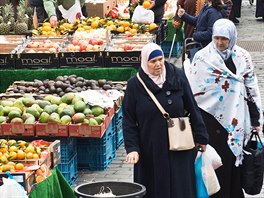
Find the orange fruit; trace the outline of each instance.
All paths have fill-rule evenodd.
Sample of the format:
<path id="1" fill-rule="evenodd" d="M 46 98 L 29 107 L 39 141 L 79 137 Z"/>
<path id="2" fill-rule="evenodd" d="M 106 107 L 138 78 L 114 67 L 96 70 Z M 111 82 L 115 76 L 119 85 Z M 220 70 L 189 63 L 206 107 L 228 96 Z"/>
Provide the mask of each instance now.
<path id="1" fill-rule="evenodd" d="M 31 145 L 30 145 L 26 148 L 25 152 L 27 153 L 31 152 L 29 153 L 35 153 L 35 147 Z"/>
<path id="2" fill-rule="evenodd" d="M 15 146 L 10 146 L 9 148 L 9 152 L 13 152 L 11 151 L 16 152 L 18 151 L 18 148 Z"/>
<path id="3" fill-rule="evenodd" d="M 151 23 L 149 26 L 149 30 L 153 30 L 157 28 L 159 26 L 155 23 Z"/>
<path id="4" fill-rule="evenodd" d="M 39 159 L 39 155 L 36 153 L 33 154 L 33 159 Z"/>
<path id="5" fill-rule="evenodd" d="M 18 163 L 15 165 L 15 169 L 18 170 L 23 170 L 24 168 L 24 164 L 20 163 Z"/>
<path id="6" fill-rule="evenodd" d="M 41 176 L 45 175 L 44 174 L 42 170 L 41 169 L 37 169 L 36 171 L 36 175 Z"/>
<path id="7" fill-rule="evenodd" d="M 5 164 L 8 163 L 8 160 L 6 156 L 4 155 L 2 155 L 0 159 L 0 162 Z"/>
<path id="8" fill-rule="evenodd" d="M 29 159 L 33 159 L 33 153 L 29 152 L 27 153 L 26 154 L 26 158 Z"/>
<path id="9" fill-rule="evenodd" d="M 94 29 L 99 27 L 99 23 L 97 21 L 93 21 L 91 24 L 91 27 L 94 28 Z"/>
<path id="10" fill-rule="evenodd" d="M 123 26 L 119 26 L 116 30 L 121 33 L 123 33 L 125 30 Z"/>
<path id="11" fill-rule="evenodd" d="M 9 160 L 15 160 L 17 157 L 17 153 L 13 151 L 12 150 L 9 154 Z"/>
<path id="12" fill-rule="evenodd" d="M 51 24 L 49 22 L 45 22 L 41 25 L 44 27 L 44 26 L 48 26 L 51 27 Z"/>
<path id="13" fill-rule="evenodd" d="M 144 7 L 142 8 L 149 9 L 151 4 L 150 1 L 144 1 L 142 5 Z"/>
<path id="14" fill-rule="evenodd" d="M 24 151 L 20 150 L 18 150 L 17 155 L 17 159 L 21 160 L 25 159 L 25 155 Z"/>
<path id="15" fill-rule="evenodd" d="M 44 179 L 44 177 L 40 175 L 39 174 L 36 178 L 36 182 L 39 183 L 43 181 Z"/>

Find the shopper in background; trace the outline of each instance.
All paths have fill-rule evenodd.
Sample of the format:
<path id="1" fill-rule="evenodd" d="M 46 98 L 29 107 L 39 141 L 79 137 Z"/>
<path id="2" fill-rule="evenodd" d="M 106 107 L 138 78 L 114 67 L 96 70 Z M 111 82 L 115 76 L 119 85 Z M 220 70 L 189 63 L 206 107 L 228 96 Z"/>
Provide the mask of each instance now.
<path id="1" fill-rule="evenodd" d="M 151 0 L 151 4 L 149 9 L 153 11 L 155 17 L 154 22 L 158 24 L 162 22 L 162 20 L 165 10 L 165 4 L 167 0 Z M 130 16 L 132 17 L 134 10 L 137 5 L 141 5 L 142 4 L 144 0 L 130 0 L 130 5 L 129 3 L 130 9 Z"/>
<path id="2" fill-rule="evenodd" d="M 58 20 L 62 19 L 62 15 L 60 11 L 58 10 L 58 6 L 62 5 L 62 6 L 65 10 L 69 10 L 75 3 L 75 0 L 43 0 L 44 7 L 47 14 L 49 18 L 51 24 L 54 28 L 56 25 Z M 77 0 L 80 1 L 81 10 L 84 17 L 85 16 L 86 18 L 87 14 L 86 9 L 84 5 L 85 1 L 86 0 Z"/>
<path id="3" fill-rule="evenodd" d="M 185 71 L 189 81 L 196 100 L 201 109 L 210 139 L 209 144 L 214 147 L 217 152 L 220 156 L 223 164 L 216 172 L 221 188 L 219 192 L 212 196 L 212 198 L 244 198 L 240 178 L 240 168 L 243 158 L 243 147 L 244 141 L 250 137 L 251 129 L 255 128 L 259 131 L 263 123 L 260 94 L 250 54 L 244 49 L 236 45 L 237 39 L 237 31 L 233 22 L 227 19 L 218 19 L 213 26 L 213 41 L 195 54 L 193 61 L 191 65 L 185 65 Z"/>
<path id="4" fill-rule="evenodd" d="M 48 19 L 48 16 L 44 8 L 43 1 L 44 0 L 29 0 L 30 5 L 33 9 L 37 8 L 36 9 L 38 21 L 38 23 L 43 23 L 45 19 Z"/>
<path id="5" fill-rule="evenodd" d="M 207 0 L 178 0 L 177 3 L 177 8 L 178 8 L 180 7 L 184 9 L 186 13 L 187 13 L 192 16 L 197 17 L 202 9 L 206 1 Z M 177 31 L 178 30 L 182 28 L 183 25 L 184 30 L 184 39 L 193 37 L 193 35 L 195 27 L 193 25 L 187 24 L 189 23 L 183 23 L 183 20 L 177 15 L 178 9 L 177 9 L 176 12 L 173 23 L 173 25 Z M 230 0 L 224 0 L 224 8 L 226 11 L 226 17 L 229 17 L 231 11 L 232 5 L 232 1 Z M 183 51 L 182 54 L 182 62 L 184 62 L 185 58 L 185 51 Z"/>
<path id="6" fill-rule="evenodd" d="M 255 16 L 256 18 L 261 17 L 262 17 L 263 22 L 264 20 L 264 1 L 262 0 L 256 0 L 256 9 Z"/>
<path id="7" fill-rule="evenodd" d="M 240 22 L 238 21 L 240 20 L 236 19 L 241 17 L 241 8 L 242 0 L 232 0 L 233 4 L 233 5 L 230 15 L 229 19 L 234 23 L 237 24 Z"/>
<path id="8" fill-rule="evenodd" d="M 123 121 L 124 143 L 127 154 L 126 158 L 126 162 L 134 164 L 134 181 L 146 186 L 146 195 L 144 198 L 196 198 L 194 163 L 196 155 L 196 149 L 181 151 L 169 151 L 169 146 L 167 122 L 136 76 L 131 78 L 128 82 L 122 106 L 123 110 Z M 195 101 L 186 77 L 182 70 L 165 61 L 162 49 L 157 44 L 151 43 L 144 46 L 141 52 L 141 67 L 138 72 L 141 78 L 149 89 L 155 96 L 164 109 L 169 113 L 171 117 L 182 117 L 187 110 L 190 114 L 190 119 L 195 141 L 197 145 L 201 145 L 204 150 L 208 141 L 208 136 L 198 107 Z"/>
<path id="9" fill-rule="evenodd" d="M 223 18 L 227 16 L 222 0 L 208 0 L 207 4 L 204 5 L 198 16 L 193 16 L 185 12 L 185 10 L 179 5 L 177 13 L 177 16 L 185 22 L 195 27 L 195 30 L 192 36 L 195 41 L 200 42 L 204 47 L 212 41 L 212 28 L 215 21 L 221 18 Z"/>

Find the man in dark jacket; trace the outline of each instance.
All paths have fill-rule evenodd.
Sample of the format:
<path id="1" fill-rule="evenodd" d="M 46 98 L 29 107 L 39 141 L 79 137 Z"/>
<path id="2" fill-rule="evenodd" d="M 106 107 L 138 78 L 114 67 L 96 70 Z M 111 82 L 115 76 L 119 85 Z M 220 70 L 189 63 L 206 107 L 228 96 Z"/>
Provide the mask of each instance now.
<path id="1" fill-rule="evenodd" d="M 208 3 L 204 5 L 198 16 L 194 17 L 185 12 L 185 10 L 180 7 L 178 10 L 177 15 L 184 21 L 189 24 L 193 26 L 195 26 L 195 30 L 193 34 L 193 39 L 198 42 L 201 42 L 202 46 L 204 47 L 212 41 L 212 28 L 215 21 L 221 18 L 225 18 L 226 16 L 226 12 L 223 6 L 223 4 L 221 0 L 208 0 Z"/>

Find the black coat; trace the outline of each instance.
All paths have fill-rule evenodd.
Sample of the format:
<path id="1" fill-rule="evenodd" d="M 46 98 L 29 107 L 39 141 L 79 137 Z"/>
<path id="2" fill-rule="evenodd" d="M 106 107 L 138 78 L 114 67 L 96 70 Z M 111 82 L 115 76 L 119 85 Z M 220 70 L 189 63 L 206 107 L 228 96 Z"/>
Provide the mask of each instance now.
<path id="1" fill-rule="evenodd" d="M 195 26 L 195 30 L 193 34 L 193 37 L 195 41 L 201 42 L 204 47 L 212 41 L 212 32 L 213 24 L 214 24 L 216 20 L 227 17 L 226 16 L 226 12 L 224 8 L 220 11 L 219 11 L 215 8 L 211 6 L 205 5 L 200 12 L 198 16 L 192 16 L 186 13 L 185 12 L 181 19 L 187 23 L 192 25 Z"/>
<path id="2" fill-rule="evenodd" d="M 175 152 L 169 151 L 167 128 L 167 124 L 161 113 L 136 77 L 132 77 L 128 82 L 123 103 L 123 124 L 125 147 L 127 153 L 134 151 L 139 152 L 139 161 L 134 167 L 134 181 L 145 185 L 148 193 L 145 197 L 152 198 L 196 198 L 194 167 L 195 153 L 195 149 L 184 151 Z M 187 79 L 183 71 L 168 63 L 165 63 L 166 67 L 166 80 L 161 89 L 144 73 L 142 69 L 139 69 L 139 73 L 146 85 L 154 94 L 165 110 L 169 113 L 171 117 L 179 117 L 184 116 L 184 109 L 190 112 L 190 118 L 194 135 L 195 142 L 203 144 L 208 144 L 208 135 L 198 107 L 192 93 Z"/>

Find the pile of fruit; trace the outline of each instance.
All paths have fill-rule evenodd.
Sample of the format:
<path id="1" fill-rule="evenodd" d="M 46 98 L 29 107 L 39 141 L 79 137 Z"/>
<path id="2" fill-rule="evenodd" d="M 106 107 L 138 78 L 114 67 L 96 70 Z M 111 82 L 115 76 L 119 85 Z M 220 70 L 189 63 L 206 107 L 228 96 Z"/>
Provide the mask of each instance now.
<path id="1" fill-rule="evenodd" d="M 17 140 L 12 140 L 0 139 L 0 172 L 4 172 L 8 171 L 13 172 L 21 171 L 25 171 L 25 163 L 29 162 L 31 160 L 37 160 L 41 158 L 41 148 L 37 147 L 30 143 L 22 140 L 15 141 Z"/>
<path id="2" fill-rule="evenodd" d="M 43 100 L 37 100 L 31 95 L 25 95 L 22 97 L 16 99 L 12 98 L 0 101 L 0 123 L 11 123 L 18 122 L 28 124 L 32 124 L 37 121 L 41 123 L 47 123 L 49 122 L 61 124 L 66 124 L 71 123 L 75 124 L 84 123 L 88 123 L 90 126 L 99 125 L 103 122 L 106 116 L 104 108 L 97 106 L 90 106 L 84 103 L 83 99 L 73 93 L 67 93 L 61 97 L 52 95 L 48 95 L 43 98 Z"/>
<path id="3" fill-rule="evenodd" d="M 24 34 L 28 33 L 29 29 L 33 29 L 31 28 L 33 21 L 33 10 L 31 7 L 27 6 L 25 0 L 20 0 L 18 5 L 17 8 L 17 21 L 15 21 L 14 14 L 14 8 L 12 4 L 7 4 L 3 6 L 2 7 L 0 11 L 0 35 L 3 35 L 10 34 L 10 32 L 14 32 L 16 34 Z"/>
<path id="4" fill-rule="evenodd" d="M 121 91 L 124 89 L 125 83 L 123 82 L 114 82 L 109 80 L 103 79 L 96 80 L 92 79 L 86 79 L 82 77 L 74 75 L 67 76 L 69 75 L 59 76 L 57 76 L 55 80 L 45 79 L 46 80 L 41 80 L 35 79 L 34 82 L 19 81 L 10 86 L 6 91 L 6 93 L 19 93 L 24 94 L 24 93 L 47 94 L 51 94 L 55 96 L 63 96 L 64 94 L 72 92 L 75 93 L 83 91 L 90 89 L 95 90 L 104 90 L 115 89 Z"/>
<path id="5" fill-rule="evenodd" d="M 91 17 L 87 18 L 83 19 L 85 20 L 80 20 L 78 19 L 72 24 L 64 20 L 59 21 L 56 28 L 52 28 L 50 23 L 43 23 L 43 25 L 32 31 L 33 35 L 46 35 L 44 36 L 66 35 L 71 34 L 76 31 L 76 32 L 91 31 L 95 29 L 102 28 L 104 28 L 111 31 L 119 33 L 131 33 L 132 35 L 144 33 L 157 29 L 158 25 L 154 23 L 148 24 L 142 24 L 134 23 L 130 21 L 126 20 L 109 18 Z"/>

